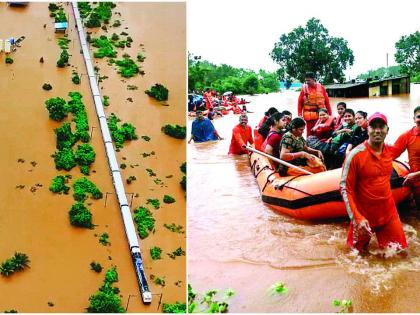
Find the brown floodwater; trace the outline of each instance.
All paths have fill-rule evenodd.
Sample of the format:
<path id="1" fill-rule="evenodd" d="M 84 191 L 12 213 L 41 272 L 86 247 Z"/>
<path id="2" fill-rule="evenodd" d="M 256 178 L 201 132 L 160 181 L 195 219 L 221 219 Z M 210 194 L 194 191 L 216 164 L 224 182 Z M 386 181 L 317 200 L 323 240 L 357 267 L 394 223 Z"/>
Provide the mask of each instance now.
<path id="1" fill-rule="evenodd" d="M 188 247 L 188 279 L 194 290 L 201 293 L 214 288 L 221 290 L 232 288 L 237 293 L 230 301 L 230 312 L 334 312 L 339 310 L 331 305 L 334 299 L 350 299 L 353 303 L 353 312 L 420 312 L 420 307 L 417 298 L 420 287 L 420 271 L 419 214 L 413 209 L 402 209 L 401 216 L 409 247 L 408 258 L 393 257 L 388 259 L 380 259 L 373 255 L 362 257 L 353 254 L 345 244 L 348 222 L 346 218 L 319 222 L 304 222 L 276 213 L 262 203 L 257 183 L 250 171 L 247 156 L 232 157 L 227 155 L 233 126 L 237 124 L 238 116 L 231 114 L 213 122 L 219 133 L 225 140 L 200 144 L 188 144 L 189 177 L 188 188 Z M 376 110 L 385 113 L 389 119 L 390 131 L 386 141 L 394 142 L 399 134 L 413 126 L 412 111 L 420 102 L 420 85 L 412 85 L 412 94 L 388 97 L 348 99 L 330 99 L 333 105 L 340 101 L 345 101 L 350 109 L 366 111 L 371 114 Z M 280 110 L 289 109 L 296 117 L 298 92 L 286 92 L 244 97 L 251 102 L 248 106 L 250 126 L 254 127 L 269 107 L 275 106 Z M 283 282 L 289 290 L 286 295 L 274 296 L 269 293 L 269 288 L 278 281 Z M 378 249 L 372 243 L 370 251 L 374 252 Z M 407 160 L 407 153 L 400 159 Z"/>
<path id="2" fill-rule="evenodd" d="M 100 76 L 109 76 L 100 84 L 102 95 L 110 96 L 110 105 L 106 110 L 107 115 L 113 112 L 124 122 L 130 122 L 136 127 L 138 136 L 148 135 L 151 139 L 148 143 L 141 138 L 125 145 L 117 155 L 118 161 L 128 166 L 122 172 L 123 180 L 132 174 L 138 179 L 125 187 L 133 209 L 145 204 L 148 198 L 158 198 L 162 204 L 159 210 L 153 210 L 156 232 L 140 242 L 147 276 L 153 275 L 164 279 L 166 284 L 163 288 L 149 281 L 154 300 L 148 307 L 142 304 L 121 217 L 116 199 L 93 101 L 87 79 L 70 5 L 63 5 L 69 17 L 69 49 L 71 67 L 60 69 L 55 67 L 60 51 L 53 28 L 53 19 L 49 17 L 48 3 L 31 3 L 25 8 L 11 8 L 0 2 L 0 39 L 25 36 L 20 48 L 11 54 L 14 63 L 6 66 L 4 53 L 0 55 L 0 139 L 2 146 L 0 160 L 1 179 L 0 185 L 0 262 L 14 255 L 15 251 L 26 253 L 31 261 L 29 269 L 6 278 L 0 277 L 0 311 L 14 309 L 20 312 L 84 312 L 90 296 L 98 290 L 104 278 L 104 272 L 97 274 L 89 269 L 92 261 L 100 262 L 105 269 L 117 265 L 122 302 L 129 312 L 161 312 L 162 303 L 184 302 L 186 298 L 186 260 L 184 256 L 171 259 L 166 255 L 179 247 L 186 248 L 186 235 L 170 232 L 162 224 L 186 225 L 185 194 L 179 183 L 182 176 L 179 166 L 186 160 L 185 141 L 174 139 L 163 134 L 160 129 L 162 125 L 169 123 L 185 124 L 186 67 L 185 32 L 185 3 L 118 3 L 110 23 L 119 18 L 122 26 L 110 29 L 108 34 L 126 32 L 133 38 L 132 47 L 124 50 L 134 58 L 143 48 L 146 59 L 142 66 L 146 75 L 124 80 L 103 59 L 98 62 Z M 67 94 L 71 91 L 80 91 L 88 113 L 92 136 L 91 143 L 96 152 L 96 160 L 91 169 L 90 178 L 108 198 L 89 201 L 95 226 L 93 230 L 74 228 L 69 223 L 68 212 L 74 200 L 71 195 L 54 195 L 48 189 L 52 178 L 59 174 L 71 174 L 75 179 L 82 176 L 77 166 L 71 172 L 55 171 L 54 160 L 49 156 L 55 152 L 55 137 L 53 129 L 62 124 L 49 120 L 44 103 L 48 98 L 60 96 L 68 100 Z M 161 83 L 169 89 L 169 106 L 163 106 L 149 99 L 143 92 L 155 83 Z M 154 246 L 162 247 L 162 260 L 152 261 L 148 250 Z M 73 68 L 81 74 L 81 85 L 75 85 L 70 81 Z M 98 242 L 99 234 L 109 233 L 110 246 L 103 246 Z M 161 200 L 165 194 L 173 196 L 177 202 L 165 205 Z M 54 88 L 46 92 L 41 88 L 44 83 L 50 83 Z M 139 90 L 127 91 L 127 84 L 137 85 Z M 147 168 L 154 169 L 156 177 L 148 177 Z M 141 153 L 156 153 L 144 158 Z M 161 179 L 162 184 L 154 183 L 155 178 Z M 118 48 L 120 58 L 124 51 Z M 43 56 L 45 63 L 38 62 Z M 24 185 L 22 189 L 15 186 Z M 131 97 L 133 102 L 126 101 Z"/>

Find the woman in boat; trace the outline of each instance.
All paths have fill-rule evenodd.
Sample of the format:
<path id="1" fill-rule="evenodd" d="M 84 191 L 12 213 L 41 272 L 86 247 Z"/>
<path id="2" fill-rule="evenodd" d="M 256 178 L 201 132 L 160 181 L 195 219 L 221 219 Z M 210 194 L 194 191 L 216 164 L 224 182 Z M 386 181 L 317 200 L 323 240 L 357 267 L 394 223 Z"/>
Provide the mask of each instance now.
<path id="1" fill-rule="evenodd" d="M 307 146 L 306 142 L 302 135 L 305 130 L 306 122 L 300 117 L 296 117 L 290 123 L 291 130 L 284 135 L 281 142 L 280 157 L 283 160 L 307 170 L 313 173 L 318 173 L 326 170 L 325 165 L 322 163 L 323 155 L 321 151 L 313 149 Z M 291 175 L 298 175 L 302 173 L 294 169 L 289 168 L 281 164 L 279 167 L 279 171 L 282 176 Z"/>
<path id="2" fill-rule="evenodd" d="M 262 145 L 262 151 L 277 158 L 281 157 L 280 156 L 280 145 L 282 138 L 284 134 L 284 128 L 287 123 L 287 121 L 282 113 L 276 112 L 278 113 L 273 114 L 270 119 L 272 123 L 271 129 L 266 139 Z"/>
<path id="3" fill-rule="evenodd" d="M 368 139 L 367 126 L 368 121 L 367 120 L 367 113 L 363 111 L 357 111 L 355 115 L 355 122 L 357 126 L 353 133 L 351 141 L 346 150 L 346 157 L 350 151 L 358 145 L 362 143 L 366 140 Z"/>
<path id="4" fill-rule="evenodd" d="M 315 125 L 312 129 L 312 135 L 307 138 L 307 143 L 309 147 L 316 150 L 320 150 L 324 155 L 327 150 L 326 147 L 328 147 L 328 139 L 330 139 L 334 130 L 335 124 L 334 125 L 335 118 L 332 116 L 330 116 L 325 108 L 319 109 L 319 118 Z"/>
<path id="5" fill-rule="evenodd" d="M 355 122 L 355 115 L 352 109 L 347 108 L 344 112 L 342 125 L 338 129 L 333 132 L 332 136 L 330 154 L 333 158 L 331 160 L 333 163 L 332 168 L 336 168 L 341 167 L 344 161 L 346 151 L 347 147 L 351 142 L 353 134 L 357 126 Z"/>
<path id="6" fill-rule="evenodd" d="M 337 129 L 342 125 L 343 121 L 344 111 L 346 110 L 347 106 L 345 102 L 339 102 L 337 105 L 337 110 L 338 114 L 335 118 L 335 129 Z"/>

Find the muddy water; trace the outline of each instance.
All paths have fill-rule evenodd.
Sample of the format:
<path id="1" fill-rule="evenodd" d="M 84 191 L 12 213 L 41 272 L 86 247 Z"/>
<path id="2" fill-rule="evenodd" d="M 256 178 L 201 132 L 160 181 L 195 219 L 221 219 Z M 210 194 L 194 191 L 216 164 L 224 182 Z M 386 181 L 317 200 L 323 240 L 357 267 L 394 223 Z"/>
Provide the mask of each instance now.
<path id="1" fill-rule="evenodd" d="M 136 125 L 138 136 L 147 135 L 151 138 L 150 143 L 140 139 L 125 146 L 118 154 L 119 162 L 128 164 L 122 178 L 134 175 L 138 180 L 125 187 L 133 209 L 146 203 L 147 198 L 159 198 L 162 204 L 159 210 L 153 210 L 156 220 L 156 232 L 141 242 L 146 272 L 165 279 L 166 287 L 157 286 L 149 281 L 154 297 L 153 303 L 149 307 L 142 304 L 106 159 L 99 127 L 86 77 L 70 7 L 65 5 L 70 21 L 70 67 L 59 69 L 55 65 L 60 53 L 47 7 L 48 3 L 30 3 L 27 8 L 10 8 L 4 3 L 0 3 L 0 18 L 3 22 L 0 31 L 0 38 L 26 36 L 21 46 L 11 55 L 15 62 L 11 66 L 4 63 L 4 52 L 0 57 L 0 140 L 3 146 L 1 151 L 0 212 L 0 260 L 4 261 L 16 251 L 29 255 L 31 268 L 8 278 L 0 277 L 0 311 L 14 309 L 20 312 L 84 312 L 88 299 L 101 285 L 105 273 L 97 274 L 90 270 L 89 264 L 94 260 L 106 268 L 116 264 L 119 275 L 119 286 L 124 307 L 130 312 L 161 312 L 161 302 L 185 301 L 185 257 L 169 258 L 166 254 L 181 246 L 185 251 L 185 234 L 176 234 L 164 228 L 163 223 L 185 225 L 185 197 L 179 183 L 181 176 L 179 166 L 185 159 L 185 142 L 169 138 L 161 133 L 160 126 L 167 123 L 185 124 L 185 4 L 119 4 L 114 11 L 121 12 L 121 26 L 115 31 L 126 31 L 133 39 L 132 51 L 127 51 L 135 56 L 143 42 L 147 58 L 144 64 L 146 76 L 130 79 L 128 84 L 121 82 L 118 74 L 104 63 L 99 65 L 101 74 L 110 77 L 102 83 L 103 94 L 110 96 L 110 105 L 106 113 L 114 112 L 123 120 Z M 68 91 L 78 91 L 82 93 L 92 129 L 92 144 L 97 154 L 90 178 L 107 196 L 107 200 L 89 201 L 95 226 L 94 230 L 77 229 L 69 225 L 68 211 L 73 203 L 73 197 L 53 195 L 48 189 L 51 179 L 60 172 L 56 171 L 51 155 L 55 150 L 55 138 L 53 130 L 61 124 L 49 120 L 44 104 L 47 98 L 59 96 L 67 99 Z M 170 90 L 169 106 L 162 106 L 149 100 L 143 91 L 159 81 Z M 151 261 L 149 250 L 153 245 L 163 248 L 162 261 Z M 70 81 L 73 68 L 83 75 L 81 85 L 77 86 Z M 152 168 L 165 185 L 156 185 L 146 172 L 146 168 Z M 102 246 L 98 241 L 98 234 L 109 233 L 111 246 Z M 164 193 L 173 196 L 177 201 L 169 206 L 162 203 Z M 126 84 L 139 85 L 139 91 L 126 91 Z M 41 85 L 47 82 L 53 85 L 52 91 L 43 91 Z M 75 178 L 81 177 L 80 171 L 76 167 L 69 173 Z M 155 151 L 155 156 L 143 158 L 140 153 Z M 41 56 L 46 60 L 44 64 L 38 63 Z M 124 100 L 132 96 L 133 104 Z M 29 191 L 33 185 L 37 190 L 33 192 Z M 17 163 L 18 158 L 24 159 L 23 163 Z M 14 187 L 24 185 L 23 190 Z"/>
<path id="2" fill-rule="evenodd" d="M 227 157 L 232 128 L 237 122 L 237 116 L 229 115 L 214 122 L 219 133 L 226 140 L 209 143 L 188 145 L 189 163 L 189 193 L 188 197 L 189 217 L 189 281 L 197 292 L 202 292 L 214 288 L 222 289 L 231 288 L 236 291 L 236 296 L 230 300 L 230 312 L 333 312 L 338 310 L 331 305 L 332 299 L 352 299 L 354 312 L 407 312 L 420 311 L 416 297 L 419 289 L 420 254 L 418 213 L 413 209 L 404 209 L 401 216 L 409 247 L 409 256 L 405 259 L 395 257 L 384 260 L 371 255 L 365 259 L 354 255 L 345 244 L 348 223 L 346 219 L 318 222 L 306 222 L 276 214 L 261 202 L 257 184 L 250 172 L 247 157 Z M 387 140 L 393 142 L 401 132 L 412 126 L 412 110 L 420 103 L 420 85 L 412 85 L 412 93 L 408 95 L 367 99 L 331 99 L 333 105 L 342 100 L 355 110 L 363 109 L 369 113 L 380 110 L 389 117 L 391 129 Z M 275 106 L 280 110 L 289 109 L 295 116 L 298 92 L 288 92 L 246 97 L 251 103 L 247 105 L 249 112 L 250 125 L 254 127 L 268 107 Z M 289 290 L 288 294 L 281 296 L 271 296 L 267 289 L 277 281 L 282 281 Z M 377 247 L 372 243 L 372 252 Z"/>

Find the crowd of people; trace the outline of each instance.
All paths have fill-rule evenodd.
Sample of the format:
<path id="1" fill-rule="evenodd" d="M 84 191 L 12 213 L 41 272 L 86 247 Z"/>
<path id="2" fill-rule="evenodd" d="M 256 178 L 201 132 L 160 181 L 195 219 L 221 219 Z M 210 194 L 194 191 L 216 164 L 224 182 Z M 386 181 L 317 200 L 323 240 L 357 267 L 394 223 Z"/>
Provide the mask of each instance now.
<path id="1" fill-rule="evenodd" d="M 233 92 L 226 92 L 221 95 L 214 90 L 208 88 L 201 94 L 190 94 L 188 98 L 188 108 L 189 116 L 197 116 L 197 110 L 201 111 L 203 115 L 207 117 L 210 121 L 217 117 L 222 117 L 227 114 L 231 112 L 234 114 L 240 114 L 247 111 L 245 104 L 248 102 L 245 99 L 236 97 Z"/>
<path id="2" fill-rule="evenodd" d="M 336 104 L 338 116 L 332 116 L 331 106 L 324 87 L 315 81 L 313 74 L 307 73 L 298 101 L 298 117 L 292 118 L 292 113 L 286 110 L 281 112 L 274 107 L 269 108 L 254 130 L 254 138 L 251 126 L 248 125 L 248 117 L 245 110 L 240 113 L 238 124 L 233 128 L 229 152 L 236 155 L 249 153 L 246 146 L 254 144 L 255 148 L 282 161 L 271 161 L 274 168 L 283 176 L 299 175 L 306 171 L 317 173 L 332 169 L 342 168 L 342 175 L 340 185 L 341 194 L 351 221 L 348 236 L 348 245 L 361 251 L 366 250 L 373 233 L 377 236 L 379 247 L 384 248 L 390 245 L 395 245 L 397 249 L 405 249 L 407 244 L 392 194 L 390 180 L 393 169 L 392 161 L 397 158 L 407 149 L 408 153 L 410 170 L 403 184 L 410 186 L 418 209 L 420 208 L 420 105 L 414 109 L 414 126 L 402 134 L 393 145 L 387 145 L 384 141 L 389 129 L 387 117 L 377 112 L 370 115 L 363 111 L 354 112 L 343 101 Z M 193 123 L 191 140 L 202 141 L 222 139 L 210 121 L 206 122 L 201 110 L 197 110 L 197 119 Z M 200 130 L 206 130 L 207 137 L 200 136 Z M 298 167 L 289 167 L 282 163 L 284 161 Z M 306 129 L 306 140 L 303 136 Z"/>

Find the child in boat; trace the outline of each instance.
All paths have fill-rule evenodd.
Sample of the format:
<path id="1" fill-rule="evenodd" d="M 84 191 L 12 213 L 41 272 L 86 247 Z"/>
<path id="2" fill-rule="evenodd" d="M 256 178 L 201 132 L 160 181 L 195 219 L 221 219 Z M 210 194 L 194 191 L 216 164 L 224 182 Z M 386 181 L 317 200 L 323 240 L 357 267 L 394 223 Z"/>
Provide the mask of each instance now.
<path id="1" fill-rule="evenodd" d="M 335 118 L 335 129 L 337 129 L 342 126 L 343 121 L 344 111 L 346 110 L 347 106 L 345 102 L 339 102 L 337 105 L 337 110 L 338 114 Z"/>
<path id="2" fill-rule="evenodd" d="M 347 147 L 346 152 L 346 157 L 350 152 L 351 150 L 368 139 L 367 126 L 367 113 L 363 111 L 357 111 L 355 115 L 355 122 L 357 126 L 352 135 L 352 138 L 350 143 Z"/>
<path id="3" fill-rule="evenodd" d="M 322 161 L 323 159 L 323 155 L 321 151 L 313 149 L 307 146 L 306 142 L 302 135 L 305 130 L 306 122 L 301 117 L 297 117 L 292 120 L 290 125 L 291 129 L 283 137 L 281 142 L 280 159 L 281 159 L 313 173 L 321 172 L 326 170 L 325 166 Z M 281 164 L 279 167 L 279 171 L 282 176 L 291 175 L 299 175 L 302 173 L 294 169 L 289 168 Z"/>

